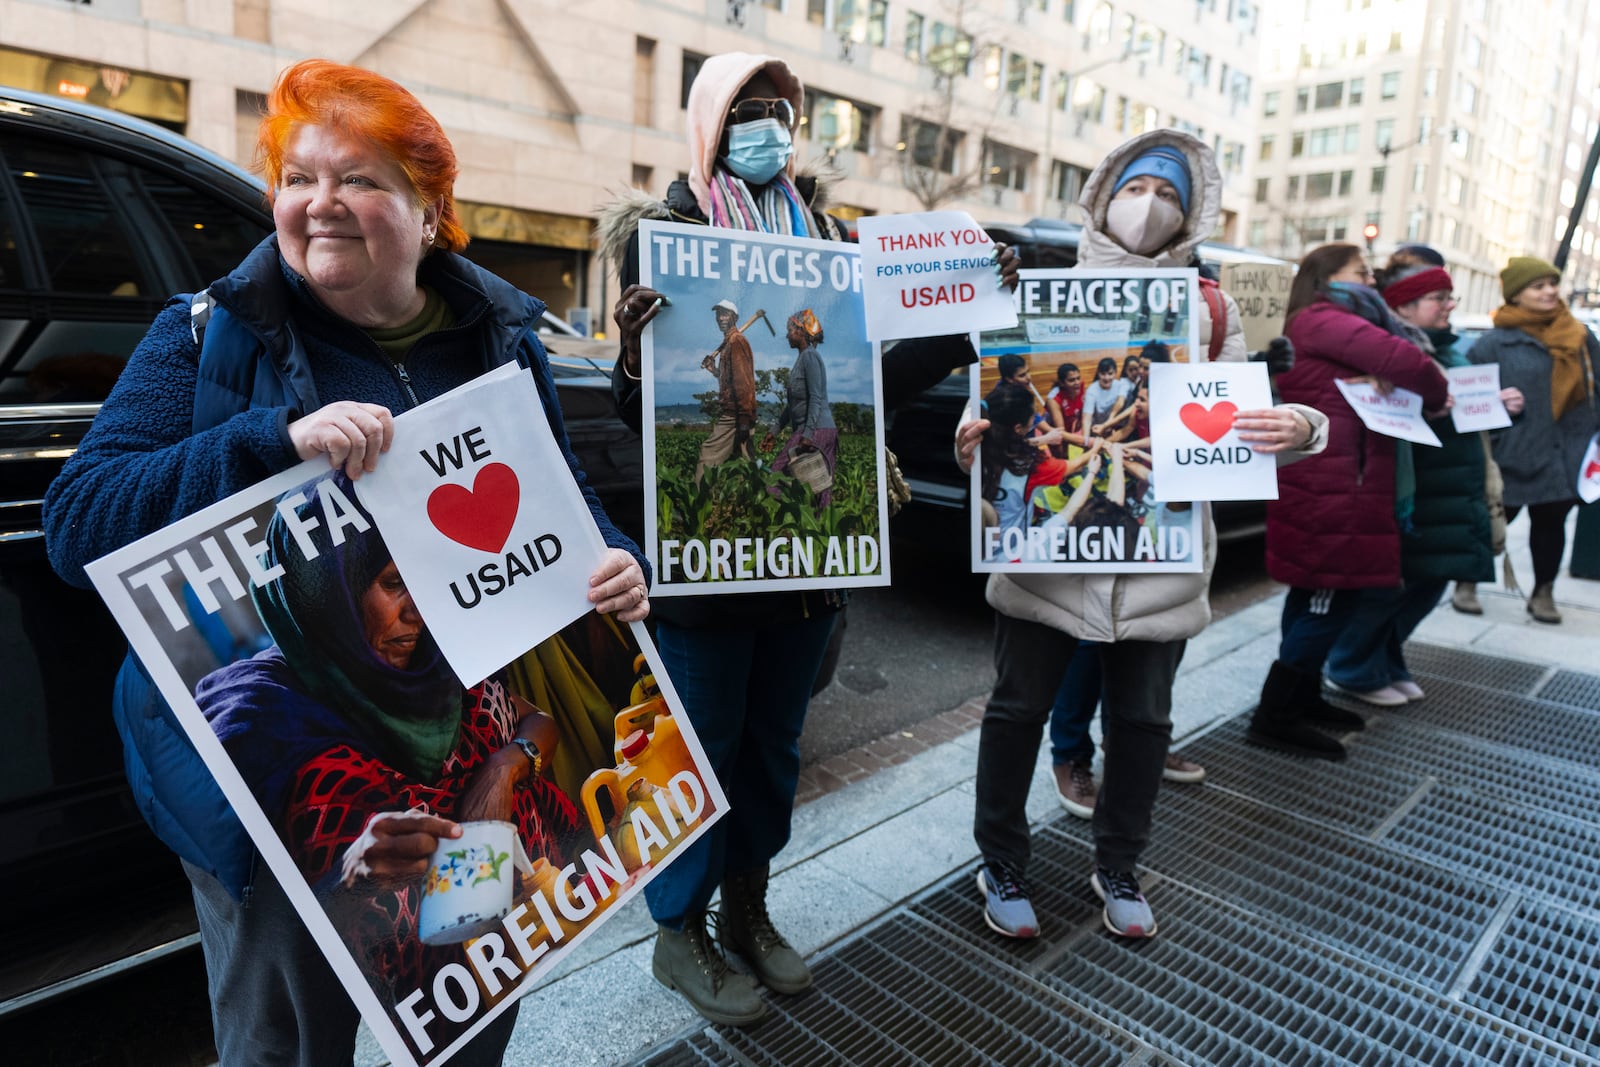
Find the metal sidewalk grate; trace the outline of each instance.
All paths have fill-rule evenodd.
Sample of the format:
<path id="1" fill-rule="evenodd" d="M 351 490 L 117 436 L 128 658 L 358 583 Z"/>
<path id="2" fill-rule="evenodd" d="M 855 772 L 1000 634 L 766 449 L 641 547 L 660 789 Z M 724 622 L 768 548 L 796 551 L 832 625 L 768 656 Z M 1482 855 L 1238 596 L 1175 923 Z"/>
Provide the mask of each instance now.
<path id="1" fill-rule="evenodd" d="M 1600 916 L 1600 827 L 1518 804 L 1516 795 L 1491 800 L 1446 788 L 1430 792 L 1393 826 L 1384 843 L 1450 868 L 1470 872 L 1514 892 L 1590 909 Z"/>
<path id="2" fill-rule="evenodd" d="M 1600 923 L 1557 909 L 1524 903 L 1513 916 L 1463 999 L 1525 1027 L 1600 1058 Z"/>
<path id="3" fill-rule="evenodd" d="M 1563 705 L 1445 679 L 1431 679 L 1427 687 L 1428 697 L 1390 715 L 1459 732 L 1514 750 L 1523 750 L 1592 767 L 1600 765 L 1600 714 Z M 1346 698 L 1338 697 L 1336 701 L 1354 707 L 1359 703 L 1346 703 Z"/>
<path id="4" fill-rule="evenodd" d="M 1050 967 L 1045 982 L 1088 1004 L 1181 1061 L 1219 1064 L 1302 1065 L 1320 1067 L 1327 1064 L 1578 1063 L 1583 1059 L 1539 1038 L 1510 1031 L 1485 1013 L 1338 954 L 1253 914 L 1197 895 L 1169 881 L 1148 893 L 1166 931 L 1153 941 L 1133 946 L 1104 934 L 1083 939 L 1074 953 Z"/>
<path id="5" fill-rule="evenodd" d="M 1157 829 L 1145 857 L 1145 865 L 1247 909 L 1272 916 L 1290 928 L 1435 988 L 1443 988 L 1465 959 L 1498 904 L 1498 894 L 1480 882 L 1217 789 L 1164 791 L 1154 819 Z M 1036 842 L 1066 835 L 1088 837 L 1088 826 L 1062 817 L 1034 836 Z M 1299 761 L 1263 758 L 1259 774 L 1297 774 Z"/>
<path id="6" fill-rule="evenodd" d="M 1413 642 L 1405 645 L 1404 654 L 1407 665 L 1414 671 L 1438 678 L 1503 690 L 1526 696 L 1548 671 L 1548 667 L 1516 660 L 1421 643 Z"/>
<path id="7" fill-rule="evenodd" d="M 1030 1065 L 1108 1065 L 1125 1063 L 1140 1043 L 1087 1014 L 1080 1006 L 1021 980 L 1017 973 L 967 945 L 944 936 L 902 912 L 873 927 L 826 956 L 815 968 L 815 989 L 799 997 L 774 999 L 774 1017 L 747 1031 L 723 1029 L 722 1040 L 755 1063 L 822 1064 L 923 1064 L 956 1067 L 979 1063 Z"/>
<path id="8" fill-rule="evenodd" d="M 745 1067 L 745 1062 L 720 1047 L 709 1031 L 704 1031 L 693 1034 L 674 1044 L 668 1046 L 637 1062 L 640 1067 Z"/>
<path id="9" fill-rule="evenodd" d="M 1535 694 L 1541 699 L 1600 712 L 1600 676 L 1584 674 L 1563 670 L 1553 675 Z"/>

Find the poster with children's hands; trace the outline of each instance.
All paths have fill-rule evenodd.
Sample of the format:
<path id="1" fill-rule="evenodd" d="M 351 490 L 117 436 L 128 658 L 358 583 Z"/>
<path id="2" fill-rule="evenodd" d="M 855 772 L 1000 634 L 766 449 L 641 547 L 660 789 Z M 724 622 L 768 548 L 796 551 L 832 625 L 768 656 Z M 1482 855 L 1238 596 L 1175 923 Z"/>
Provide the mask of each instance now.
<path id="1" fill-rule="evenodd" d="M 1193 269 L 1023 270 L 1018 291 L 1019 326 L 983 333 L 978 373 L 971 375 L 973 403 L 990 423 L 972 468 L 972 564 L 975 571 L 1114 573 L 1198 572 L 1203 568 L 1202 517 L 1183 483 L 1154 473 L 1148 371 L 1152 366 L 1190 361 L 1198 350 L 1198 275 Z"/>
<path id="2" fill-rule="evenodd" d="M 436 641 L 464 684 L 473 684 L 589 610 L 589 580 L 606 550 L 589 509 L 546 422 L 532 374 L 511 364 L 407 413 L 397 422 L 395 442 L 376 469 L 354 483 L 357 494 L 385 534 L 396 565 L 421 614 L 431 620 Z"/>
<path id="3" fill-rule="evenodd" d="M 1238 413 L 1272 407 L 1272 396 L 1266 366 L 1258 363 L 1210 362 L 1193 364 L 1154 364 L 1149 372 L 1150 430 L 1154 480 L 1160 485 L 1173 486 L 1187 498 L 1198 501 L 1278 499 L 1276 462 L 1274 454 L 1258 452 L 1241 439 L 1233 421 Z"/>

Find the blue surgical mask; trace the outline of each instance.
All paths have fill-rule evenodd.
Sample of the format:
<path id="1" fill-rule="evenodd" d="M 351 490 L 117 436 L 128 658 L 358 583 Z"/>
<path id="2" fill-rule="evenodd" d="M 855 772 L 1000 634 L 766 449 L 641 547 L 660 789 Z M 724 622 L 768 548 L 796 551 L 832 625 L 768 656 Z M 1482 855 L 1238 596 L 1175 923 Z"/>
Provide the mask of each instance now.
<path id="1" fill-rule="evenodd" d="M 793 153 L 793 147 L 789 132 L 775 117 L 727 126 L 729 146 L 724 160 L 729 170 L 744 181 L 757 185 L 765 185 L 781 171 Z"/>

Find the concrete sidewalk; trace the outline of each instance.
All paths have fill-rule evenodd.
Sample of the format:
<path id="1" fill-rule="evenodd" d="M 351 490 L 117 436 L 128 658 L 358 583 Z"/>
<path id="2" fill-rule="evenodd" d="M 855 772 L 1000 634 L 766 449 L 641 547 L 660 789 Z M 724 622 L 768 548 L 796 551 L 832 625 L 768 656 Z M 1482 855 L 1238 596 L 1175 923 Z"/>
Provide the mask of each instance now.
<path id="1" fill-rule="evenodd" d="M 977 861 L 971 834 L 977 732 L 970 728 L 899 763 L 801 805 L 795 813 L 793 838 L 775 867 L 770 900 L 775 922 L 808 958 L 838 942 Z M 645 1058 L 662 1040 L 698 1033 L 703 1023 L 678 996 L 660 987 L 649 974 L 654 928 L 642 901 L 636 902 L 583 943 L 543 987 L 526 997 L 506 1063 L 567 1065 L 620 1063 Z M 1556 590 L 1566 621 L 1560 626 L 1537 625 L 1523 610 L 1523 600 L 1496 586 L 1479 587 L 1486 613 L 1479 617 L 1459 615 L 1445 602 L 1420 628 L 1413 641 L 1576 670 L 1600 671 L 1600 583 L 1575 580 L 1562 575 Z M 1277 647 L 1281 594 L 1218 622 L 1190 642 L 1175 692 L 1175 738 L 1191 743 L 1252 707 Z M 1029 811 L 1036 824 L 1060 818 L 1045 750 L 1036 769 Z M 1511 528 L 1511 554 L 1526 589 L 1531 579 L 1524 521 Z M 931 729 L 952 734 L 951 724 L 975 721 L 982 703 L 973 702 Z M 364 1033 L 357 1063 L 381 1064 L 384 1057 Z M 983 928 L 976 892 L 969 892 L 972 926 Z M 1082 871 L 1068 870 L 1075 894 L 1087 872 L 1087 856 Z M 1205 787 L 1167 786 L 1165 790 L 1218 795 Z M 1160 842 L 1164 825 L 1159 810 L 1154 839 Z"/>

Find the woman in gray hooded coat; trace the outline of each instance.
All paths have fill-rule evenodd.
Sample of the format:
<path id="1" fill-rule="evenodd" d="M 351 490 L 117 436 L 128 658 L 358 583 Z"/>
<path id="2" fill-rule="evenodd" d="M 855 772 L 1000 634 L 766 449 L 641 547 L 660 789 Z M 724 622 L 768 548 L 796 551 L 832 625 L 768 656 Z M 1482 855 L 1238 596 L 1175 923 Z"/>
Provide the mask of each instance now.
<path id="1" fill-rule="evenodd" d="M 978 873 L 986 923 L 1006 936 L 1031 937 L 1038 933 L 1025 872 L 1030 853 L 1026 801 L 1033 763 L 1064 670 L 1080 639 L 1101 642 L 1105 669 L 1102 716 L 1105 745 L 1104 781 L 1094 813 L 1095 859 L 1090 884 L 1106 905 L 1102 920 L 1111 932 L 1130 937 L 1152 937 L 1157 927 L 1133 872 L 1148 840 L 1154 803 L 1170 742 L 1172 684 L 1187 640 L 1209 624 L 1208 584 L 1215 560 L 1216 536 L 1209 505 L 1201 503 L 1203 570 L 1197 573 L 993 573 L 986 596 L 996 611 L 996 685 L 981 726 L 974 835 L 985 860 Z M 1085 217 L 1077 265 L 1090 268 L 1186 267 L 1219 218 L 1222 182 L 1213 154 L 1202 142 L 1178 131 L 1159 130 L 1132 139 L 1114 151 L 1092 174 L 1079 201 Z M 1324 448 L 1326 418 L 1310 407 L 1286 405 L 1237 414 L 1239 436 L 1259 451 L 1297 457 Z M 1235 306 L 1223 296 L 1229 325 L 1215 358 L 1238 362 L 1248 358 Z M 959 453 L 968 461 L 988 422 L 975 419 L 958 433 Z M 1212 317 L 1204 301 L 1198 303 L 1201 353 L 1211 351 Z"/>

